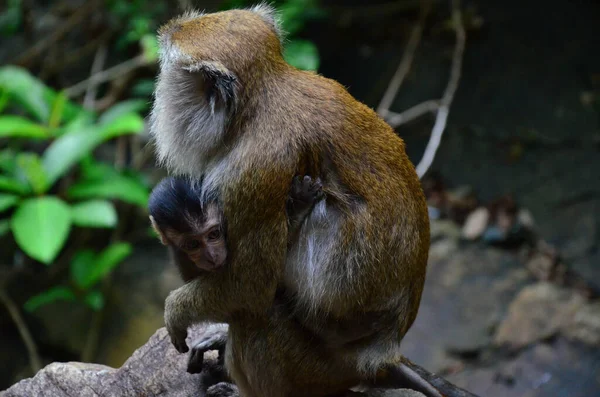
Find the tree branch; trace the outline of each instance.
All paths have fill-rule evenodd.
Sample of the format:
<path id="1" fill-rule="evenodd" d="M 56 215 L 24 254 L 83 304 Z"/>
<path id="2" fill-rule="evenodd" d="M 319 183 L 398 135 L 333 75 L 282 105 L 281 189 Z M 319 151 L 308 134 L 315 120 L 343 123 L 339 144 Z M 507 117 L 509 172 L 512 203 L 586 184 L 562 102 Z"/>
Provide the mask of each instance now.
<path id="1" fill-rule="evenodd" d="M 142 54 L 128 60 L 122 63 L 91 76 L 87 79 L 80 82 L 66 89 L 65 90 L 65 94 L 69 97 L 74 97 L 84 92 L 92 80 L 96 85 L 111 80 L 138 68 L 149 64 L 144 55 Z"/>
<path id="2" fill-rule="evenodd" d="M 414 57 L 414 55 L 420 43 L 424 27 L 424 23 L 430 9 L 430 4 L 428 0 L 423 0 L 421 3 L 422 10 L 420 19 L 414 26 L 412 30 L 403 55 L 399 65 L 385 93 L 377 109 L 377 113 L 386 120 L 389 113 L 389 109 L 393 102 L 402 83 L 408 74 L 410 70 Z"/>
<path id="3" fill-rule="evenodd" d="M 427 113 L 431 113 L 435 112 L 439 109 L 440 105 L 440 100 L 428 100 L 412 107 L 406 110 L 401 113 L 397 113 L 388 111 L 388 123 L 394 128 L 395 128 L 402 124 L 413 120 Z"/>
<path id="4" fill-rule="evenodd" d="M 88 81 L 88 85 L 86 89 L 83 104 L 84 109 L 93 109 L 95 104 L 97 93 L 98 85 L 96 76 L 101 72 L 104 66 L 106 59 L 108 51 L 107 50 L 107 46 L 103 43 L 96 52 L 90 73 L 91 77 Z"/>
<path id="5" fill-rule="evenodd" d="M 441 140 L 442 135 L 446 126 L 449 110 L 451 105 L 460 80 L 464 50 L 465 49 L 466 35 L 462 20 L 460 5 L 460 0 L 451 0 L 452 8 L 452 20 L 456 35 L 456 43 L 453 55 L 452 64 L 449 81 L 445 91 L 440 101 L 440 105 L 432 131 L 430 139 L 426 147 L 423 157 L 416 168 L 417 173 L 421 179 L 431 165 L 434 159 Z"/>
<path id="6" fill-rule="evenodd" d="M 98 0 L 86 1 L 83 6 L 79 8 L 51 34 L 44 39 L 40 40 L 33 46 L 20 55 L 13 63 L 23 66 L 27 66 L 41 54 L 42 52 L 53 44 L 57 42 L 72 29 L 86 19 L 102 3 Z"/>
<path id="7" fill-rule="evenodd" d="M 0 287 L 0 301 L 6 308 L 11 318 L 15 324 L 20 335 L 26 347 L 28 354 L 31 368 L 34 374 L 38 372 L 41 368 L 41 361 L 38 353 L 36 344 L 23 318 L 22 317 L 18 308 L 14 302 L 7 293 L 3 287 Z"/>

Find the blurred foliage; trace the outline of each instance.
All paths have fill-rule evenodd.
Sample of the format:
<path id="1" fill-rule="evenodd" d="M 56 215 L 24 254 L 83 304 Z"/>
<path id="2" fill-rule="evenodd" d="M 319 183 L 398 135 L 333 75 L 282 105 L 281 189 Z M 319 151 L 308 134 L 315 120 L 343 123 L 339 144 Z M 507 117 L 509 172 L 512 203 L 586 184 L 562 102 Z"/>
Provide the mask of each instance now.
<path id="1" fill-rule="evenodd" d="M 11 233 L 18 247 L 29 257 L 50 267 L 61 252 L 74 228 L 117 228 L 118 216 L 113 201 L 117 200 L 145 208 L 150 187 L 141 182 L 143 178 L 130 169 L 120 170 L 94 159 L 93 152 L 101 144 L 122 136 L 140 133 L 144 127 L 143 117 L 138 113 L 144 106 L 138 101 L 127 101 L 116 104 L 100 117 L 70 101 L 62 94 L 51 89 L 21 68 L 7 66 L 0 69 L 0 139 L 9 143 L 0 152 L 0 232 L 5 239 Z M 29 311 L 56 299 L 79 299 L 94 309 L 102 307 L 103 298 L 96 288 L 99 281 L 126 257 L 132 251 L 128 243 L 117 242 L 109 245 L 98 254 L 85 247 L 76 247 L 70 258 L 70 285 L 55 287 L 32 298 L 25 305 Z"/>
<path id="2" fill-rule="evenodd" d="M 17 31 L 21 24 L 21 0 L 7 0 L 6 9 L 0 13 L 0 34 L 2 35 L 9 36 Z"/>

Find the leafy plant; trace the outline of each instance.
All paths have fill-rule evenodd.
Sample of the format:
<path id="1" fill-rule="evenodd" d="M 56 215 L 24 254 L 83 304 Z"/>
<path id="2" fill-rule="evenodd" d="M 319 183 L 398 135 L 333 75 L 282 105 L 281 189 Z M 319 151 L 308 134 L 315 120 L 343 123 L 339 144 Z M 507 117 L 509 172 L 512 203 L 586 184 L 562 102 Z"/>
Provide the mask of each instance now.
<path id="1" fill-rule="evenodd" d="M 49 266 L 53 264 L 67 242 L 73 228 L 116 228 L 119 216 L 112 200 L 119 200 L 145 209 L 148 197 L 148 187 L 133 170 L 120 171 L 109 165 L 96 161 L 92 155 L 95 149 L 103 143 L 122 136 L 140 133 L 144 126 L 143 119 L 138 112 L 144 107 L 140 101 L 128 101 L 115 105 L 98 118 L 46 86 L 23 69 L 7 66 L 0 69 L 0 98 L 4 98 L 0 120 L 0 141 L 8 141 L 8 148 L 0 150 L 0 225 L 0 237 L 5 238 L 11 232 L 17 245 L 29 257 Z M 94 309 L 102 307 L 103 297 L 95 285 L 131 252 L 129 244 L 116 242 L 98 253 L 84 248 L 77 250 L 70 262 L 71 285 L 54 287 L 30 299 L 26 304 L 27 310 L 33 310 L 44 304 L 59 299 L 79 299 Z"/>

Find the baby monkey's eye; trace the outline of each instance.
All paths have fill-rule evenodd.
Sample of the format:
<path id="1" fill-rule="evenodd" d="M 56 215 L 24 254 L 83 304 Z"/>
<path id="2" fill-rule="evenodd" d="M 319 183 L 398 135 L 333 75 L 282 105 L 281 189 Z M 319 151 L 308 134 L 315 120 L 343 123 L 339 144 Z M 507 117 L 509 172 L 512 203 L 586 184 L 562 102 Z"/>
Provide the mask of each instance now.
<path id="1" fill-rule="evenodd" d="M 188 250 L 193 250 L 199 248 L 200 244 L 200 243 L 198 240 L 194 239 L 189 239 L 185 241 L 183 245 L 183 249 Z"/>
<path id="2" fill-rule="evenodd" d="M 208 240 L 212 241 L 217 240 L 221 238 L 221 232 L 219 229 L 215 229 L 215 230 L 210 231 L 207 236 Z"/>

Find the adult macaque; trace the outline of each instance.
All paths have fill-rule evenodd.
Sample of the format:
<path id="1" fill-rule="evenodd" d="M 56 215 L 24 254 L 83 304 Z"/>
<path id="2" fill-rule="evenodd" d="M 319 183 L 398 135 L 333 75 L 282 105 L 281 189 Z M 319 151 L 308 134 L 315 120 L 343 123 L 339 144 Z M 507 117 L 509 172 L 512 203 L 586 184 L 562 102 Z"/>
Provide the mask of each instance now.
<path id="1" fill-rule="evenodd" d="M 283 60 L 279 31 L 272 9 L 261 5 L 250 10 L 235 10 L 212 14 L 189 13 L 168 23 L 160 30 L 161 66 L 151 120 L 160 161 L 175 173 L 201 181 L 203 202 L 219 198 L 227 224 L 228 263 L 224 271 L 205 272 L 169 295 L 165 309 L 165 322 L 173 343 L 181 353 L 188 350 L 185 340 L 188 325 L 204 321 L 223 322 L 230 324 L 225 363 L 243 397 L 328 396 L 338 394 L 359 383 L 387 375 L 386 367 L 401 361 L 400 342 L 416 317 L 424 282 L 429 243 L 429 225 L 425 199 L 413 166 L 406 155 L 403 141 L 371 109 L 355 100 L 340 84 L 315 74 L 296 70 Z M 321 178 L 326 199 L 317 204 L 291 240 L 286 214 L 286 200 L 291 179 L 299 173 Z"/>

